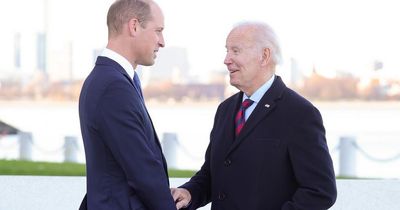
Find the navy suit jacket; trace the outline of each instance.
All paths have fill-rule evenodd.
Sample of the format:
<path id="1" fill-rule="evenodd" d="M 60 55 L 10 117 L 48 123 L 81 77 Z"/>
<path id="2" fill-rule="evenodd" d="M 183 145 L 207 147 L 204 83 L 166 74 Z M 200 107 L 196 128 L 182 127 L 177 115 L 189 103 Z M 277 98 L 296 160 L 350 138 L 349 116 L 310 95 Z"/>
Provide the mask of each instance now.
<path id="1" fill-rule="evenodd" d="M 239 136 L 235 137 L 234 130 L 234 118 L 242 101 L 243 92 L 237 93 L 220 104 L 216 113 L 214 124 L 210 137 L 210 142 L 205 155 L 205 161 L 199 172 L 188 182 L 181 187 L 188 189 L 192 196 L 192 201 L 188 209 L 195 209 L 212 201 L 212 210 L 319 210 L 328 209 L 336 201 L 336 184 L 332 161 L 326 144 L 325 133 L 320 113 L 311 103 L 293 91 L 286 87 L 278 75 L 271 87 L 262 98 L 246 122 Z"/>
<path id="2" fill-rule="evenodd" d="M 98 56 L 95 67 L 85 81 L 81 93 L 79 101 L 79 112 L 82 135 L 85 149 L 87 176 L 87 194 L 80 209 L 101 210 L 116 210 L 120 209 L 129 210 L 139 209 L 160 210 L 176 210 L 175 205 L 170 192 L 166 162 L 161 150 L 160 144 L 149 115 L 139 94 L 134 88 L 132 80 L 124 69 L 116 62 L 108 58 Z"/>

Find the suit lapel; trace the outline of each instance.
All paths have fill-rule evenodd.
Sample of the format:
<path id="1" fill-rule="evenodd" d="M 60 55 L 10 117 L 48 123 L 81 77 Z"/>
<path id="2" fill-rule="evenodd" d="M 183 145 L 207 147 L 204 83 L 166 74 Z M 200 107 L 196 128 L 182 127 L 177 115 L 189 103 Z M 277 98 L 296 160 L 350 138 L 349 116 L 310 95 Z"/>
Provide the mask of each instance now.
<path id="1" fill-rule="evenodd" d="M 131 79 L 129 75 L 122 66 L 115 61 L 109 58 L 101 56 L 98 56 L 97 60 L 96 61 L 96 65 L 110 65 L 115 67 L 115 69 L 125 76 L 128 81 L 129 81 L 133 88 L 136 88 L 133 83 L 132 77 Z M 139 95 L 139 99 L 141 102 L 142 106 L 146 113 L 150 121 L 153 131 L 155 140 L 158 147 L 160 151 L 162 157 L 163 165 L 167 176 L 168 178 L 168 175 L 167 164 L 164 156 L 162 152 L 160 142 L 158 138 L 157 134 L 155 130 L 154 125 L 150 116 L 144 103 L 140 97 Z M 132 91 L 135 91 L 135 89 L 132 89 Z"/>
<path id="2" fill-rule="evenodd" d="M 276 108 L 277 104 L 276 102 L 281 98 L 284 91 L 286 87 L 279 76 L 276 76 L 275 80 L 273 84 L 269 90 L 265 93 L 259 102 L 246 122 L 240 133 L 236 138 L 231 138 L 235 140 L 234 141 L 229 150 L 227 154 L 228 155 L 240 145 L 258 124 L 265 118 Z M 234 121 L 232 118 L 233 126 L 234 128 Z M 236 111 L 239 109 L 237 105 Z M 239 104 L 241 101 L 239 97 Z"/>

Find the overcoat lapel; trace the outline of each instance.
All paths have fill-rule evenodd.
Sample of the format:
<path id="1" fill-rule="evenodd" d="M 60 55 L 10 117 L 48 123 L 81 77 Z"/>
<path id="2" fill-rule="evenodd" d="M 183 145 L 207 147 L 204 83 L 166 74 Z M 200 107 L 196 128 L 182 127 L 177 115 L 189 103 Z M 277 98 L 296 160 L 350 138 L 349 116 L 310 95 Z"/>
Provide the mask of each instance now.
<path id="1" fill-rule="evenodd" d="M 237 137 L 233 137 L 234 140 L 228 151 L 227 156 L 239 146 L 242 142 L 246 140 L 246 138 L 259 123 L 265 118 L 276 108 L 277 104 L 276 102 L 281 98 L 284 91 L 286 87 L 279 76 L 276 76 L 275 80 L 273 84 L 269 90 L 265 93 L 246 122 L 240 133 Z M 238 103 L 240 104 L 242 97 L 240 97 L 236 100 L 240 101 Z M 234 131 L 234 119 L 232 119 L 232 125 Z M 237 105 L 236 112 L 239 108 Z M 242 92 L 240 95 L 242 96 Z"/>
<path id="2" fill-rule="evenodd" d="M 228 108 L 226 112 L 226 122 L 222 122 L 226 125 L 225 129 L 226 136 L 223 138 L 225 139 L 223 148 L 225 148 L 224 152 L 228 152 L 234 142 L 235 138 L 235 124 L 234 120 L 241 103 L 242 102 L 243 92 L 239 92 L 241 93 L 236 94 L 230 103 L 232 104 L 226 107 L 228 107 Z"/>

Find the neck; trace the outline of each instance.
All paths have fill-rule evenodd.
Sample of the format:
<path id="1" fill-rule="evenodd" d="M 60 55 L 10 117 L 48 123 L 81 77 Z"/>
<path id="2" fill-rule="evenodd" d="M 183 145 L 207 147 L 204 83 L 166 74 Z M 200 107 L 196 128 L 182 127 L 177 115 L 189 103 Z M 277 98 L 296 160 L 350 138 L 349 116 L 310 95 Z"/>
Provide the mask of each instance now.
<path id="1" fill-rule="evenodd" d="M 274 72 L 272 72 L 265 75 L 263 76 L 265 77 L 260 77 L 260 80 L 254 82 L 251 87 L 245 88 L 240 89 L 241 91 L 245 93 L 245 95 L 249 97 L 255 92 L 263 85 L 274 76 Z"/>
<path id="2" fill-rule="evenodd" d="M 137 65 L 134 58 L 133 58 L 132 54 L 129 49 L 129 48 L 125 47 L 128 46 L 119 40 L 121 39 L 114 38 L 116 39 L 109 39 L 109 41 L 106 47 L 107 48 L 119 54 L 128 60 L 133 67 L 135 70 L 137 66 Z"/>

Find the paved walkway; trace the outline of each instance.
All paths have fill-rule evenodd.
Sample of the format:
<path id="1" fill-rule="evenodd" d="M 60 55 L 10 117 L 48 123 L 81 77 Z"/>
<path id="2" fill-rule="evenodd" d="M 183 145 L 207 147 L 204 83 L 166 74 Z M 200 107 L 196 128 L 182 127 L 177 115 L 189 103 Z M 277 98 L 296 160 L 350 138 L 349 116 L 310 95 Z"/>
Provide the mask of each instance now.
<path id="1" fill-rule="evenodd" d="M 85 192 L 85 177 L 66 177 L 44 176 L 0 176 L 0 210 L 73 210 L 78 209 L 81 200 Z M 329 210 L 393 210 L 400 209 L 400 180 L 337 180 L 338 192 L 338 198 L 336 204 Z M 178 186 L 188 180 L 184 178 L 172 178 L 170 180 L 172 188 Z M 201 210 L 210 210 L 210 205 L 201 208 Z"/>

